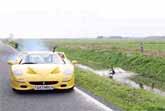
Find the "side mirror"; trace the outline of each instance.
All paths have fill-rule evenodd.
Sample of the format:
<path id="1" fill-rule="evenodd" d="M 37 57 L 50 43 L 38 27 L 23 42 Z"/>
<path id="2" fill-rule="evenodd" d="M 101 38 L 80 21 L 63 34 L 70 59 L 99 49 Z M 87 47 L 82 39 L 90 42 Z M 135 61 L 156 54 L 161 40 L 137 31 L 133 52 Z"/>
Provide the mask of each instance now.
<path id="1" fill-rule="evenodd" d="M 16 62 L 12 60 L 9 60 L 8 63 L 9 65 L 13 65 L 17 63 Z"/>
<path id="2" fill-rule="evenodd" d="M 78 64 L 78 61 L 74 60 L 73 59 L 72 64 Z"/>

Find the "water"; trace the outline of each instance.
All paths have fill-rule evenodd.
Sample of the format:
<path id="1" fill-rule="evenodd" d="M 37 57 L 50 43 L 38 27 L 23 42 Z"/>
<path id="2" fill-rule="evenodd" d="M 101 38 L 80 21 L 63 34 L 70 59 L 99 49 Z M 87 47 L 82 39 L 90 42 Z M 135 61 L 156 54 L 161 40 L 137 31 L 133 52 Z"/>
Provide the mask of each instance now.
<path id="1" fill-rule="evenodd" d="M 125 84 L 133 88 L 141 88 L 141 85 L 132 80 L 130 80 L 130 77 L 136 76 L 137 74 L 123 70 L 122 68 L 114 68 L 115 72 L 115 75 L 113 75 L 113 79 L 123 84 Z M 87 70 L 92 72 L 98 75 L 108 77 L 110 76 L 110 70 L 96 70 L 89 67 L 85 65 L 79 64 L 76 65 L 76 66 L 84 70 Z M 162 96 L 165 96 L 165 92 L 162 91 L 156 88 L 151 88 L 150 86 L 144 85 L 143 84 L 143 89 L 149 91 L 154 92 L 152 93 L 158 94 Z"/>

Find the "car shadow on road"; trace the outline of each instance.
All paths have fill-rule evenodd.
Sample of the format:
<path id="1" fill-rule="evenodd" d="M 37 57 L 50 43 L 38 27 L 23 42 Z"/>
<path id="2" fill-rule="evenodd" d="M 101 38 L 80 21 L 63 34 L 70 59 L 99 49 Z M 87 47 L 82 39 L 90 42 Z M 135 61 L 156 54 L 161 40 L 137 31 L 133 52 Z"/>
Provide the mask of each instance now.
<path id="1" fill-rule="evenodd" d="M 14 93 L 22 95 L 34 95 L 34 94 L 38 95 L 39 93 L 39 95 L 44 94 L 42 95 L 47 94 L 67 94 L 75 91 L 72 89 L 71 91 L 70 89 L 64 90 L 54 89 L 56 90 L 43 90 L 37 91 L 33 90 L 27 91 L 13 91 Z"/>

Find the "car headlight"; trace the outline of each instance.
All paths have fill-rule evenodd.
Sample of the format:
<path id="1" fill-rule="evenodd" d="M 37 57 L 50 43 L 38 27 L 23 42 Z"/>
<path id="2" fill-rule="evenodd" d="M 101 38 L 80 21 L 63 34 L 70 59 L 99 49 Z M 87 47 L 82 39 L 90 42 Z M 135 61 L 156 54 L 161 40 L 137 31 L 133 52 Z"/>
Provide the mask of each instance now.
<path id="1" fill-rule="evenodd" d="M 73 70 L 69 69 L 65 69 L 63 72 L 64 74 L 69 75 L 73 74 Z"/>
<path id="2" fill-rule="evenodd" d="M 71 80 L 73 78 L 71 77 L 64 77 L 62 82 L 66 82 Z"/>
<path id="3" fill-rule="evenodd" d="M 23 83 L 26 81 L 22 78 L 20 78 L 15 81 Z"/>
<path id="4" fill-rule="evenodd" d="M 17 76 L 24 74 L 22 73 L 24 72 L 20 69 L 13 69 L 13 74 Z"/>

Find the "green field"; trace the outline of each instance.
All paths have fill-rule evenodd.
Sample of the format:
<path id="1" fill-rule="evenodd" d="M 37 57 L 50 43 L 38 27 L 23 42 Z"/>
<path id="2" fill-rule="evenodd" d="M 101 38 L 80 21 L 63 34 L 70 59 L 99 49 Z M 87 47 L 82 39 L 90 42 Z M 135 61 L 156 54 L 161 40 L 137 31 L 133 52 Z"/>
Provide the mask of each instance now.
<path id="1" fill-rule="evenodd" d="M 154 87 L 159 88 L 163 90 L 165 90 L 165 60 L 164 55 L 162 56 L 154 55 L 150 56 L 142 54 L 138 49 L 138 46 L 142 40 L 124 40 L 96 39 L 83 39 L 79 40 L 75 39 L 77 40 L 55 40 L 51 42 L 49 42 L 52 46 L 56 44 L 59 48 L 58 50 L 64 51 L 70 59 L 74 59 L 78 60 L 81 64 L 85 64 L 90 66 L 96 69 L 106 69 L 111 67 L 111 65 L 118 67 L 122 67 L 123 69 L 139 73 L 139 75 L 134 78 L 131 78 L 140 83 L 141 83 L 149 85 L 154 85 Z M 158 41 L 160 40 L 155 41 L 147 40 L 148 41 L 143 41 L 144 43 L 145 50 L 147 50 L 147 53 L 160 52 L 161 50 L 161 54 L 165 52 L 165 41 Z M 126 50 L 123 49 L 126 48 Z"/>
<path id="2" fill-rule="evenodd" d="M 142 42 L 144 45 L 144 49 L 147 51 L 165 51 L 165 39 L 163 40 L 152 40 L 136 39 L 138 40 L 130 39 L 132 40 L 128 39 L 120 39 L 122 40 L 118 39 L 119 40 L 111 39 L 60 39 L 51 41 L 53 43 L 55 42 L 56 44 L 62 46 L 60 45 L 64 45 L 70 47 L 74 45 L 74 46 L 78 47 L 82 47 L 82 45 L 83 45 L 90 48 L 94 49 L 98 49 L 103 48 L 107 50 L 112 49 L 126 49 L 124 50 L 128 49 L 128 50 L 132 49 L 134 52 L 134 50 L 138 51 L 140 48 Z"/>

